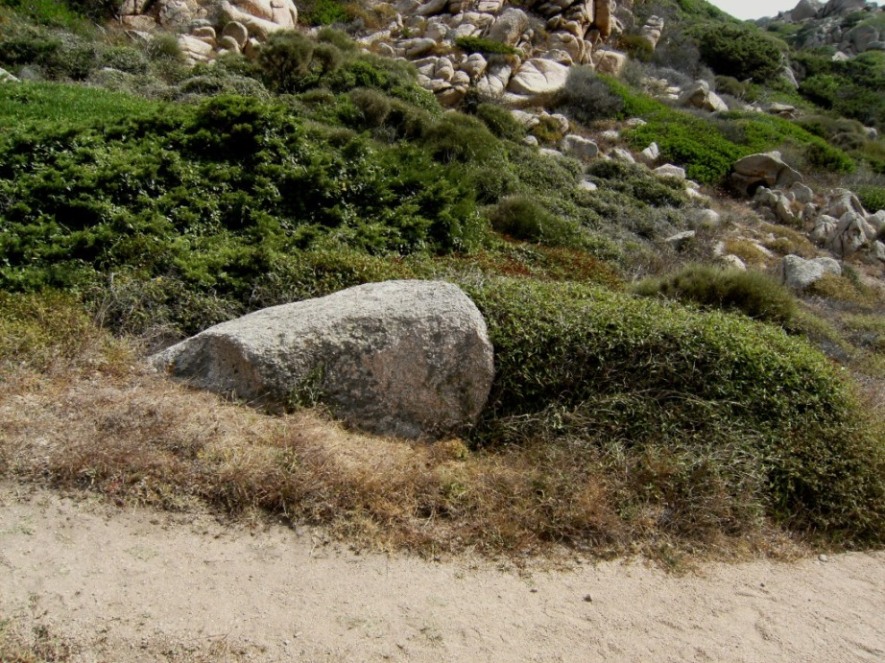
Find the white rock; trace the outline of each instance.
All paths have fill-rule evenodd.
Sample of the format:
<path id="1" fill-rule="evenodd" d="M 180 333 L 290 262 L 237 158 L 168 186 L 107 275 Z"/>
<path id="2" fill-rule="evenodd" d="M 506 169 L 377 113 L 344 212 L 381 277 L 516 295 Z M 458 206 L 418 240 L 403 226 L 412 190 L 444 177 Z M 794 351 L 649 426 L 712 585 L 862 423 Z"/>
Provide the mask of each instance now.
<path id="1" fill-rule="evenodd" d="M 620 147 L 615 147 L 610 150 L 607 155 L 610 159 L 627 163 L 635 163 L 635 160 L 630 151 Z"/>
<path id="2" fill-rule="evenodd" d="M 880 210 L 875 213 L 866 215 L 866 220 L 877 234 L 885 227 L 885 210 Z"/>
<path id="3" fill-rule="evenodd" d="M 19 82 L 18 78 L 12 74 L 1 68 L 0 69 L 0 83 L 12 83 Z"/>
<path id="4" fill-rule="evenodd" d="M 828 274 L 841 275 L 842 271 L 840 264 L 832 258 L 824 257 L 807 260 L 795 255 L 788 255 L 783 258 L 780 267 L 780 281 L 789 287 L 799 290 L 805 289 Z"/>
<path id="5" fill-rule="evenodd" d="M 640 162 L 650 167 L 653 166 L 660 156 L 660 152 L 657 143 L 653 142 L 640 152 L 638 159 Z"/>
<path id="6" fill-rule="evenodd" d="M 626 54 L 618 51 L 608 50 L 602 50 L 596 53 L 595 68 L 598 72 L 609 74 L 613 76 L 620 76 L 626 64 L 628 59 Z"/>
<path id="7" fill-rule="evenodd" d="M 582 160 L 587 160 L 595 158 L 598 155 L 599 149 L 596 143 L 591 140 L 575 134 L 569 134 L 564 137 L 560 146 L 564 153 L 575 157 Z"/>
<path id="8" fill-rule="evenodd" d="M 686 217 L 691 227 L 696 229 L 699 228 L 711 229 L 719 226 L 721 221 L 721 217 L 715 210 L 709 209 L 690 209 L 686 211 Z"/>
<path id="9" fill-rule="evenodd" d="M 569 69 L 568 67 L 553 61 L 539 58 L 534 58 L 524 62 L 517 72 L 509 81 L 508 90 L 516 94 L 533 95 L 552 93 L 562 88 L 565 84 Z"/>
<path id="10" fill-rule="evenodd" d="M 487 66 L 487 61 L 483 55 L 478 53 L 474 53 L 467 57 L 467 59 L 460 65 L 460 69 L 469 75 L 472 80 L 476 80 L 485 73 Z"/>
<path id="11" fill-rule="evenodd" d="M 727 254 L 719 257 L 718 260 L 724 267 L 742 271 L 746 271 L 747 269 L 746 265 L 742 259 L 735 255 L 731 254 Z"/>
<path id="12" fill-rule="evenodd" d="M 150 358 L 155 366 L 196 386 L 222 394 L 232 394 L 249 401 L 285 406 L 294 394 L 310 390 L 342 420 L 371 432 L 414 438 L 439 436 L 456 432 L 474 423 L 485 403 L 493 377 L 493 355 L 484 320 L 472 301 L 454 284 L 427 281 L 391 281 L 354 287 L 323 298 L 268 308 L 213 327 Z"/>
<path id="13" fill-rule="evenodd" d="M 660 177 L 673 177 L 682 180 L 686 180 L 686 173 L 683 168 L 670 164 L 665 164 L 654 169 L 653 173 Z"/>

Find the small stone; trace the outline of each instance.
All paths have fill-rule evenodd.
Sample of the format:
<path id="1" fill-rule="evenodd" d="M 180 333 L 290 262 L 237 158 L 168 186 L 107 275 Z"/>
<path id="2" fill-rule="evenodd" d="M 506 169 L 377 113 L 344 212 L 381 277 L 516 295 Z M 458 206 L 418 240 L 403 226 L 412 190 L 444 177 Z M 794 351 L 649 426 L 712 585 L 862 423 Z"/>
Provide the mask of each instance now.
<path id="1" fill-rule="evenodd" d="M 586 602 L 591 603 L 592 601 L 593 600 L 591 595 L 589 594 L 588 594 L 583 597 L 583 601 Z"/>
<path id="2" fill-rule="evenodd" d="M 829 559 L 827 555 L 826 554 L 823 554 L 819 555 L 818 560 L 823 563 L 825 563 L 829 561 Z"/>

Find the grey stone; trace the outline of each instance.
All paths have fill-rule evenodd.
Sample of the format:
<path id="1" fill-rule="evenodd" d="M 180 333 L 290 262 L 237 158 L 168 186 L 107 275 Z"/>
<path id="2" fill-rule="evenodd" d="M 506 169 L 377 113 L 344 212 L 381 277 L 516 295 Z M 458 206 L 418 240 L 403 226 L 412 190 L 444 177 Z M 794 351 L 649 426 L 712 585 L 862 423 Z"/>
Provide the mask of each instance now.
<path id="1" fill-rule="evenodd" d="M 736 187 L 746 193 L 760 185 L 771 187 L 787 187 L 803 179 L 801 174 L 784 162 L 779 152 L 774 151 L 766 153 L 757 153 L 738 160 L 733 166 L 732 180 Z"/>
<path id="2" fill-rule="evenodd" d="M 575 134 L 569 134 L 564 137 L 560 146 L 563 152 L 579 159 L 593 159 L 598 155 L 599 149 L 596 143 L 591 140 Z"/>
<path id="3" fill-rule="evenodd" d="M 347 423 L 370 432 L 413 438 L 433 438 L 457 432 L 474 423 L 487 400 L 493 377 L 493 352 L 482 315 L 470 299 L 454 284 L 430 281 L 391 281 L 353 287 L 326 297 L 268 308 L 215 326 L 150 358 L 153 365 L 169 374 L 187 380 L 197 387 L 271 406 L 287 405 L 295 395 L 309 393 Z"/>
<path id="4" fill-rule="evenodd" d="M 678 233 L 667 238 L 665 242 L 676 250 L 682 250 L 696 235 L 696 231 L 691 230 Z"/>
<path id="5" fill-rule="evenodd" d="M 682 180 L 686 180 L 686 171 L 682 168 L 669 163 L 653 169 L 654 174 L 660 177 L 673 177 Z"/>
<path id="6" fill-rule="evenodd" d="M 525 12 L 520 9 L 509 6 L 496 20 L 489 30 L 487 36 L 490 39 L 510 45 L 515 45 L 523 33 L 529 27 L 529 19 Z"/>
<path id="7" fill-rule="evenodd" d="M 850 211 L 844 214 L 830 237 L 828 246 L 833 253 L 841 257 L 849 257 L 858 251 L 876 237 L 876 233 L 872 226 L 858 213 Z"/>
<path id="8" fill-rule="evenodd" d="M 832 258 L 823 257 L 807 260 L 795 255 L 788 255 L 783 258 L 780 268 L 780 278 L 782 283 L 791 288 L 799 290 L 806 288 L 822 278 L 826 274 L 833 274 L 839 277 L 842 272 L 840 264 Z"/>
<path id="9" fill-rule="evenodd" d="M 709 209 L 690 209 L 686 211 L 686 218 L 692 228 L 699 229 L 697 228 L 711 229 L 719 226 L 721 221 L 721 217 L 715 210 Z"/>
<path id="10" fill-rule="evenodd" d="M 222 33 L 224 37 L 232 37 L 236 42 L 241 50 L 244 48 L 249 38 L 248 27 L 237 21 L 229 21 L 224 27 Z"/>
<path id="11" fill-rule="evenodd" d="M 0 68 L 0 83 L 12 83 L 19 82 L 19 79 L 4 69 Z"/>

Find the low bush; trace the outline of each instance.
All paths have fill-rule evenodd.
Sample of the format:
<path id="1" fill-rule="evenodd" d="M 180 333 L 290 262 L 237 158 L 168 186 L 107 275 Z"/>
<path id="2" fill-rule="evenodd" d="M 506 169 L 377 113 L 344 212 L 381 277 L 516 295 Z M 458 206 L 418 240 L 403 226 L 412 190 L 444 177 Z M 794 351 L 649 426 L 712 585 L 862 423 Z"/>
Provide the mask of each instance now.
<path id="1" fill-rule="evenodd" d="M 460 37 L 455 41 L 455 45 L 468 53 L 481 53 L 487 55 L 514 55 L 522 53 L 519 50 L 505 43 L 482 37 Z"/>
<path id="2" fill-rule="evenodd" d="M 566 222 L 554 215 L 533 199 L 518 195 L 503 199 L 489 214 L 492 226 L 496 230 L 517 239 L 551 245 L 567 245 L 574 242 L 575 230 Z"/>
<path id="3" fill-rule="evenodd" d="M 487 127 L 495 136 L 506 140 L 519 141 L 526 136 L 526 130 L 513 116 L 507 109 L 492 103 L 480 103 L 476 109 L 475 114 Z"/>
<path id="4" fill-rule="evenodd" d="M 756 82 L 764 83 L 773 80 L 780 70 L 784 53 L 786 49 L 785 44 L 754 27 L 743 25 L 725 25 L 719 23 L 701 27 L 695 31 L 700 54 L 705 63 L 718 74 L 735 78 L 739 80 L 751 79 Z"/>
<path id="5" fill-rule="evenodd" d="M 587 67 L 572 67 L 569 71 L 565 86 L 558 92 L 553 102 L 553 106 L 560 112 L 566 113 L 572 119 L 583 124 L 589 124 L 594 121 L 619 117 L 624 109 L 624 100 L 613 91 L 610 86 L 591 69 Z"/>
<path id="6" fill-rule="evenodd" d="M 868 211 L 874 213 L 880 210 L 885 210 L 885 185 L 861 185 L 854 190 L 863 206 Z"/>
<path id="7" fill-rule="evenodd" d="M 490 399 L 476 436 L 477 443 L 488 444 L 544 439 L 577 452 L 587 446 L 618 443 L 628 457 L 657 456 L 667 469 L 649 478 L 650 500 L 667 505 L 669 486 L 690 486 L 706 495 L 711 486 L 699 477 L 716 477 L 715 485 L 728 494 L 727 518 L 738 529 L 747 526 L 747 515 L 764 511 L 781 522 L 840 541 L 881 542 L 885 534 L 885 448 L 871 429 L 864 429 L 862 409 L 826 359 L 801 340 L 789 337 L 779 329 L 723 313 L 697 313 L 675 306 L 585 286 L 504 280 L 469 288 L 487 322 L 496 353 L 496 375 Z M 698 475 L 700 457 L 711 463 Z"/>
<path id="8" fill-rule="evenodd" d="M 649 279 L 636 284 L 633 291 L 642 296 L 659 297 L 694 303 L 707 308 L 711 308 L 738 311 L 754 319 L 788 325 L 797 311 L 795 299 L 785 288 L 761 272 L 724 269 L 703 265 L 688 265 L 675 273 L 661 278 Z"/>
<path id="9" fill-rule="evenodd" d="M 340 0 L 308 0 L 299 6 L 299 17 L 306 25 L 317 26 L 327 26 L 344 23 L 348 22 L 352 17 L 347 7 L 347 3 Z"/>
<path id="10" fill-rule="evenodd" d="M 683 184 L 680 180 L 658 178 L 651 174 L 649 170 L 638 165 L 611 160 L 594 162 L 587 171 L 597 182 L 604 185 L 606 189 L 622 192 L 639 202 L 658 207 L 668 206 L 673 207 L 683 207 L 688 201 Z"/>

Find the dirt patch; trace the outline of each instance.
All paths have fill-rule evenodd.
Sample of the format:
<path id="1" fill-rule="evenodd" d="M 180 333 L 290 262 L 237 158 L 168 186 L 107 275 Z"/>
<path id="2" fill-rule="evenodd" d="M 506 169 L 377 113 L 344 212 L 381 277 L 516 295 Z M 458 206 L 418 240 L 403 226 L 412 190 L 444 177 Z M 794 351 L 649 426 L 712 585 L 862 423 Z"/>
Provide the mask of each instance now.
<path id="1" fill-rule="evenodd" d="M 0 646 L 56 652 L 58 661 L 117 661 L 533 661 L 882 661 L 885 651 L 885 553 L 850 554 L 786 563 L 711 564 L 681 577 L 639 562 L 573 563 L 572 570 L 522 569 L 462 556 L 437 562 L 402 555 L 358 554 L 326 539 L 320 530 L 269 526 L 229 528 L 205 514 L 172 515 L 147 509 L 119 509 L 89 498 L 77 499 L 7 483 L 0 488 Z"/>

